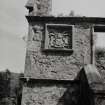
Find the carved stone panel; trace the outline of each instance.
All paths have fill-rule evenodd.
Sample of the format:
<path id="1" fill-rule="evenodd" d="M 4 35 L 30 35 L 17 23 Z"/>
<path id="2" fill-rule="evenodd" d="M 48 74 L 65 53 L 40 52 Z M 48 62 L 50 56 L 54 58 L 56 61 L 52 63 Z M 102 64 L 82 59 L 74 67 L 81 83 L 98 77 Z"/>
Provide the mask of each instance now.
<path id="1" fill-rule="evenodd" d="M 58 24 L 46 24 L 45 40 L 45 49 L 60 50 L 71 50 L 72 48 L 72 26 L 68 25 Z"/>

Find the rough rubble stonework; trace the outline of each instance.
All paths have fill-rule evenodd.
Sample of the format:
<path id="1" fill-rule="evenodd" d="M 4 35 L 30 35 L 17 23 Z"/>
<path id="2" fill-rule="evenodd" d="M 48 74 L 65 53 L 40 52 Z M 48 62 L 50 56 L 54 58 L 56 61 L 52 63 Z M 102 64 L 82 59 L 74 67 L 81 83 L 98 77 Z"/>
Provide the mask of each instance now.
<path id="1" fill-rule="evenodd" d="M 40 83 L 39 85 L 37 84 L 33 87 L 24 87 L 23 92 L 24 96 L 23 94 L 23 98 L 24 102 L 23 100 L 22 105 L 56 105 L 61 103 L 63 102 L 59 102 L 61 97 L 62 97 L 64 93 L 66 90 L 66 86 L 55 85 L 49 86 L 51 85 L 42 86 Z"/>
<path id="2" fill-rule="evenodd" d="M 90 64 L 91 62 L 91 29 L 91 25 L 87 23 L 77 23 L 73 24 L 72 22 L 68 21 L 68 22 L 63 21 L 56 22 L 50 21 L 50 24 L 66 24 L 71 25 L 73 26 L 72 39 L 72 50 L 67 53 L 64 52 L 66 51 L 57 51 L 49 52 L 51 51 L 45 52 L 43 51 L 45 47 L 45 42 L 44 42 L 46 34 L 45 31 L 45 26 L 46 22 L 42 21 L 29 22 L 29 27 L 27 45 L 26 55 L 25 66 L 25 74 L 24 72 L 25 78 L 30 78 L 29 82 L 32 78 L 32 84 L 27 81 L 26 81 L 23 88 L 22 99 L 22 105 L 65 105 L 62 99 L 63 96 L 68 89 L 68 85 L 64 84 L 50 83 L 50 81 L 46 83 L 41 83 L 44 81 L 51 80 L 58 80 L 56 81 L 62 80 L 66 81 L 67 80 L 74 80 L 83 66 L 86 64 Z M 30 2 L 28 2 L 26 6 L 29 10 L 29 15 L 32 16 L 48 16 L 50 12 L 51 8 L 51 0 L 30 0 Z M 35 80 L 38 80 L 36 79 L 40 79 L 39 83 L 36 83 Z M 71 82 L 69 82 L 69 89 L 71 84 L 71 86 L 72 86 Z"/>
<path id="3" fill-rule="evenodd" d="M 28 0 L 27 4 L 26 5 L 26 6 L 29 10 L 30 8 L 29 15 L 38 16 L 48 16 L 49 15 L 51 11 L 51 6 L 52 8 L 51 4 L 52 6 L 52 1 L 50 0 Z"/>
<path id="4" fill-rule="evenodd" d="M 90 42 L 90 29 L 88 28 L 78 27 L 74 26 L 73 33 L 73 52 L 69 54 L 63 53 L 63 50 L 61 54 L 58 53 L 60 52 L 55 52 L 53 55 L 52 52 L 50 52 L 47 54 L 41 51 L 44 49 L 40 46 L 44 45 L 43 40 L 44 33 L 42 32 L 44 31 L 43 28 L 44 28 L 42 24 L 35 24 L 34 23 L 34 27 L 38 27 L 36 29 L 37 33 L 34 32 L 33 27 L 33 26 L 30 26 L 28 42 L 27 43 L 27 51 L 26 58 L 25 75 L 26 77 L 30 77 L 38 79 L 55 79 L 60 80 L 64 79 L 69 80 L 73 80 L 77 75 L 77 74 L 83 66 L 85 64 L 89 64 L 90 62 Z M 34 41 L 33 39 L 34 37 Z"/>
<path id="5" fill-rule="evenodd" d="M 86 64 L 90 63 L 91 56 L 90 49 L 91 48 L 90 43 L 90 30 L 89 28 L 90 27 L 86 28 L 81 25 L 75 25 L 73 31 L 73 51 L 71 54 L 61 53 L 60 54 L 56 52 L 55 52 L 52 54 L 51 52 L 47 54 L 43 52 L 42 51 L 42 47 L 40 47 L 44 44 L 43 40 L 44 32 L 44 25 L 39 23 L 34 23 L 34 25 L 30 25 L 29 32 L 29 34 L 27 44 L 26 62 L 25 67 L 25 77 L 28 77 L 36 79 L 43 79 L 70 80 L 74 80 L 76 77 L 79 71 L 80 71 L 84 64 Z M 60 99 L 64 94 L 67 89 L 68 88 L 64 85 L 60 85 L 56 84 L 50 86 L 48 85 L 44 85 L 40 83 L 38 84 L 40 85 L 35 84 L 34 83 L 32 87 L 26 86 L 24 86 L 23 91 L 22 105 L 50 105 L 48 104 L 55 105 L 61 105 L 64 103 L 60 102 L 59 104 Z M 35 28 L 36 26 L 36 34 L 35 32 L 33 28 L 33 27 Z M 34 37 L 34 41 L 33 39 Z"/>
<path id="6" fill-rule="evenodd" d="M 77 89 L 78 92 L 78 90 L 77 85 L 73 83 L 74 84 L 60 84 L 56 83 L 52 84 L 49 82 L 50 83 L 46 83 L 42 85 L 41 83 L 31 84 L 25 85 L 23 89 L 23 95 L 22 100 L 23 98 L 22 105 L 66 105 L 66 102 L 64 102 L 71 99 L 69 98 L 70 99 L 66 98 L 65 99 L 65 95 L 67 97 L 69 96 L 67 95 L 71 95 L 67 93 L 70 93 L 70 90 L 68 89 L 71 89 L 71 93 L 74 91 L 74 88 Z M 76 95 L 76 97 L 78 97 L 80 93 L 72 93 Z"/>
<path id="7" fill-rule="evenodd" d="M 95 62 L 96 60 L 95 64 L 97 68 L 103 79 L 103 80 L 105 84 L 105 56 L 103 55 L 99 56 L 99 53 L 94 54 L 96 55 L 95 60 L 96 58 Z M 105 52 L 103 51 L 104 52 L 100 51 L 101 52 L 104 54 Z"/>

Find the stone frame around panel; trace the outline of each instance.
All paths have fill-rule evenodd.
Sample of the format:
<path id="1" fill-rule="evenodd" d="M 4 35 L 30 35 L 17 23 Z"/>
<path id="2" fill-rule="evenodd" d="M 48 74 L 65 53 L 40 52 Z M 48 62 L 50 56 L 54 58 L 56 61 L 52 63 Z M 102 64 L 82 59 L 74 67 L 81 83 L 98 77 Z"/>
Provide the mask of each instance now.
<path id="1" fill-rule="evenodd" d="M 45 27 L 45 32 L 44 45 L 44 49 L 42 50 L 47 51 L 73 51 L 73 25 L 65 24 L 47 24 L 46 22 Z"/>

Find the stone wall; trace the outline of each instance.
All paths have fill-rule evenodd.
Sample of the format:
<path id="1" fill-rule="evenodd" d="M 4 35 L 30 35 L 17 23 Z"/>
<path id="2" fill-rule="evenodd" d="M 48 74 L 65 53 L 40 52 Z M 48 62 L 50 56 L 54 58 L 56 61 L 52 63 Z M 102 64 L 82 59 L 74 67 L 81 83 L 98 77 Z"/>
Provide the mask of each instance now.
<path id="1" fill-rule="evenodd" d="M 46 84 L 42 83 L 44 84 L 38 83 L 34 84 L 30 83 L 32 84 L 26 84 L 28 85 L 24 86 L 23 91 L 23 95 L 22 99 L 23 97 L 22 105 L 67 105 L 67 103 L 70 103 L 71 99 L 70 101 L 71 96 L 70 92 L 69 88 L 70 89 L 72 90 L 71 94 L 72 93 L 74 94 L 74 87 L 75 89 L 78 88 L 77 85 L 73 84 L 75 83 L 70 84 L 70 83 L 65 84 L 59 83 L 61 84 L 57 83 L 52 84 L 50 83 L 44 83 Z M 79 95 L 79 93 L 77 93 L 75 94 L 76 96 L 77 98 Z M 72 101 L 78 101 L 76 100 L 78 99 L 74 100 Z"/>
<path id="2" fill-rule="evenodd" d="M 58 102 L 59 100 L 63 95 L 66 89 L 65 86 L 55 86 L 57 85 L 51 86 L 50 84 L 50 87 L 47 83 L 46 86 L 41 86 L 43 85 L 39 84 L 39 87 L 36 83 L 35 87 L 24 87 L 23 92 L 23 100 L 22 105 L 35 105 L 33 104 L 38 105 L 56 105 L 60 102 Z"/>
<path id="3" fill-rule="evenodd" d="M 53 49 L 53 51 L 45 50 L 45 36 L 46 38 L 45 25 L 49 23 L 47 23 L 43 21 L 35 22 L 29 22 L 29 28 L 27 44 L 26 58 L 25 65 L 25 72 L 24 74 L 25 78 L 29 78 L 29 80 L 33 79 L 33 83 L 30 86 L 27 82 L 25 85 L 23 89 L 22 100 L 22 105 L 50 105 L 48 104 L 55 105 L 66 105 L 62 99 L 63 96 L 68 89 L 68 87 L 72 86 L 70 82 L 68 83 L 70 84 L 60 84 L 56 83 L 52 84 L 51 82 L 43 84 L 42 82 L 37 83 L 35 82 L 34 81 L 38 79 L 42 79 L 41 81 L 45 80 L 45 81 L 49 80 L 53 81 L 52 80 L 62 81 L 73 80 L 77 77 L 78 73 L 85 64 L 90 64 L 91 62 L 91 40 L 90 27 L 88 24 L 87 26 L 83 24 L 70 24 L 70 22 L 67 24 L 67 20 L 65 23 L 65 21 L 57 23 L 57 22 L 50 21 L 50 24 L 64 24 L 71 25 L 73 27 L 72 30 L 72 48 L 71 50 L 66 52 L 67 51 L 60 50 L 62 51 L 58 51 L 55 49 Z M 69 96 L 68 101 L 70 98 Z"/>
<path id="4" fill-rule="evenodd" d="M 72 45 L 73 49 L 71 52 L 65 53 L 64 51 L 58 52 L 57 51 L 53 52 L 47 52 L 47 53 L 43 51 L 44 39 L 45 33 L 44 24 L 38 23 L 31 23 L 29 27 L 29 34 L 27 44 L 26 62 L 25 67 L 25 76 L 28 77 L 39 79 L 46 79 L 67 80 L 73 80 L 77 75 L 79 71 L 80 71 L 84 64 L 89 64 L 91 61 L 91 49 L 90 40 L 91 42 L 90 35 L 90 29 L 89 27 L 85 27 L 82 25 L 74 25 L 73 28 L 72 40 L 73 44 Z"/>
<path id="5" fill-rule="evenodd" d="M 91 63 L 92 57 L 92 45 L 91 26 L 94 22 L 87 19 L 87 22 L 85 23 L 86 19 L 85 17 L 78 20 L 78 18 L 70 18 L 70 19 L 66 17 L 62 19 L 58 17 L 49 17 L 51 18 L 45 17 L 50 15 L 51 7 L 51 0 L 29 0 L 29 1 L 26 5 L 26 6 L 29 10 L 29 15 L 27 19 L 29 23 L 29 27 L 27 45 L 26 55 L 25 66 L 25 70 L 24 75 L 27 81 L 25 81 L 23 89 L 22 98 L 22 105 L 77 105 L 79 98 L 80 93 L 78 93 L 78 88 L 80 89 L 79 84 L 78 84 L 74 81 L 80 71 L 83 67 L 84 65 L 89 64 Z M 72 43 L 70 43 L 72 48 L 68 50 L 68 48 L 65 50 L 59 50 L 61 51 L 55 50 L 58 48 L 56 48 L 49 50 L 48 45 L 44 44 L 49 41 L 45 38 L 50 36 L 46 36 L 46 25 L 48 24 L 53 25 L 57 24 L 58 25 L 67 25 L 72 26 L 72 38 Z M 73 79 L 75 85 L 71 84 Z M 88 21 L 93 22 L 92 24 L 88 23 Z M 78 103 L 82 105 L 81 103 L 83 99 L 82 99 L 80 103 Z M 56 32 L 52 31 L 54 32 L 52 33 L 58 33 Z M 53 46 L 54 43 L 53 44 L 49 47 Z M 40 82 L 35 82 L 38 80 Z M 54 45 L 55 48 L 57 46 L 55 45 Z M 62 80 L 62 83 L 58 83 L 61 82 Z M 47 50 L 45 49 L 48 48 Z M 53 83 L 51 82 L 54 81 Z"/>

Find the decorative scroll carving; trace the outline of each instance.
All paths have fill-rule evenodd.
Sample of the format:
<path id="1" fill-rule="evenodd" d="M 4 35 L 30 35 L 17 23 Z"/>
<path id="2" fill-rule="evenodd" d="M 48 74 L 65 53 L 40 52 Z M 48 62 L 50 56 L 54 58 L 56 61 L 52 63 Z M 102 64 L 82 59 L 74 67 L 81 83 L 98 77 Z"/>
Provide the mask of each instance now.
<path id="1" fill-rule="evenodd" d="M 45 43 L 47 43 L 46 46 L 46 48 L 51 49 L 72 49 L 72 26 L 66 25 L 55 25 L 51 24 L 53 25 L 49 24 L 51 25 L 47 24 L 46 27 L 46 36 Z"/>

